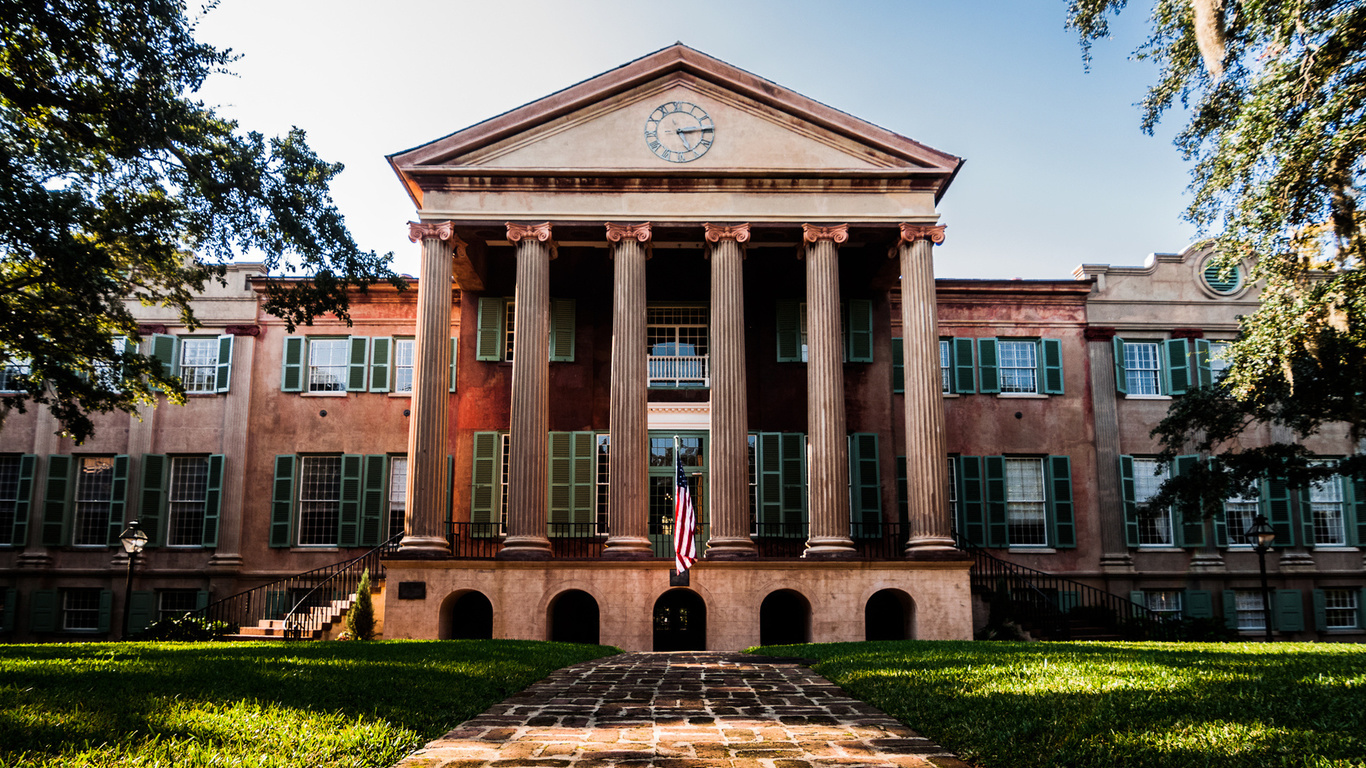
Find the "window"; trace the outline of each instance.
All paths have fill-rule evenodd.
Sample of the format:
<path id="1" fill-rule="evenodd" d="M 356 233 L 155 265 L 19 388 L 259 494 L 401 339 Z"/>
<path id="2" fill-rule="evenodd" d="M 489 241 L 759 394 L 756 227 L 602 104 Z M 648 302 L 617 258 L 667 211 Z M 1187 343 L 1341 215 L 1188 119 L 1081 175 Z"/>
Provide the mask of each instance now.
<path id="1" fill-rule="evenodd" d="M 342 456 L 304 456 L 301 461 L 299 508 L 299 529 L 297 541 L 300 546 L 336 546 L 338 542 L 338 529 L 341 499 L 341 472 Z"/>
<path id="2" fill-rule="evenodd" d="M 1323 601 L 1324 629 L 1359 629 L 1359 616 L 1358 591 L 1353 589 L 1322 589 Z"/>
<path id="3" fill-rule="evenodd" d="M 21 360 L 7 361 L 0 365 L 0 392 L 18 392 L 24 389 L 24 379 L 30 374 L 30 360 L 26 358 Z"/>
<path id="4" fill-rule="evenodd" d="M 348 365 L 348 339 L 338 339 L 310 339 L 308 345 L 308 392 L 346 392 Z"/>
<path id="5" fill-rule="evenodd" d="M 510 473 L 510 435 L 502 432 L 499 436 L 500 458 L 499 469 L 499 530 L 506 533 L 508 509 L 508 492 Z"/>
<path id="6" fill-rule="evenodd" d="M 1003 393 L 1037 393 L 1037 343 L 1033 341 L 1021 341 L 1001 340 L 998 345 L 999 359 L 1000 391 Z M 942 366 L 942 344 L 941 346 L 941 368 Z"/>
<path id="7" fill-rule="evenodd" d="M 1222 269 L 1211 259 L 1207 264 L 1202 274 L 1203 280 L 1208 287 L 1217 294 L 1224 295 L 1231 295 L 1237 292 L 1243 285 L 1241 266 L 1236 264 L 1227 270 Z"/>
<path id="8" fill-rule="evenodd" d="M 121 387 L 122 373 L 122 365 L 115 366 L 111 363 L 96 363 L 94 377 L 96 382 L 105 389 L 113 391 L 119 391 Z M 123 355 L 126 344 L 126 339 L 120 336 L 113 339 L 113 353 L 116 358 Z"/>
<path id="9" fill-rule="evenodd" d="M 946 339 L 939 339 L 939 350 L 941 374 L 941 392 L 945 394 L 953 393 L 952 368 L 951 345 L 950 340 Z"/>
<path id="10" fill-rule="evenodd" d="M 1341 476 L 1332 476 L 1311 484 L 1308 490 L 1310 513 L 1312 517 L 1313 541 L 1314 546 L 1345 546 L 1347 542 L 1344 521 L 1344 502 Z"/>
<path id="11" fill-rule="evenodd" d="M 476 359 L 482 361 L 501 362 L 512 362 L 515 345 L 515 309 L 513 298 L 485 297 L 479 299 L 476 335 Z M 550 298 L 548 350 L 550 361 L 573 362 L 575 349 L 575 300 Z"/>
<path id="12" fill-rule="evenodd" d="M 1252 526 L 1259 511 L 1258 501 L 1255 497 L 1251 498 L 1239 496 L 1226 499 L 1224 507 L 1229 547 L 1249 547 L 1253 546 L 1245 534 Z"/>
<path id="13" fill-rule="evenodd" d="M 957 463 L 955 457 L 948 457 L 948 503 L 951 525 L 954 533 L 958 533 L 959 514 L 958 501 Z M 899 472 L 905 473 L 904 457 L 897 457 Z M 904 476 L 902 482 L 904 485 Z"/>
<path id="14" fill-rule="evenodd" d="M 1125 342 L 1123 349 L 1123 362 L 1127 395 L 1152 396 L 1163 394 L 1161 386 L 1161 370 L 1159 352 L 1159 344 L 1155 342 Z"/>
<path id="15" fill-rule="evenodd" d="M 1023 339 L 979 338 L 975 340 L 979 384 L 977 391 L 986 394 L 1035 394 L 1064 395 L 1064 384 L 1061 340 L 1055 338 Z M 971 370 L 973 339 L 953 339 L 953 350 L 956 390 L 961 393 L 973 391 Z"/>
<path id="16" fill-rule="evenodd" d="M 25 542 L 13 541 L 15 524 L 19 511 L 20 501 L 21 455 L 0 455 L 0 545 L 14 544 L 19 546 Z"/>
<path id="17" fill-rule="evenodd" d="M 186 338 L 181 340 L 180 365 L 180 377 L 187 393 L 217 393 L 218 340 L 207 338 Z"/>
<path id="18" fill-rule="evenodd" d="M 406 486 L 408 470 L 408 460 L 406 456 L 390 457 L 388 499 L 389 520 L 387 537 L 391 537 L 405 531 L 406 501 Z"/>
<path id="19" fill-rule="evenodd" d="M 1208 364 L 1211 372 L 1212 380 L 1216 382 L 1220 380 L 1231 365 L 1228 356 L 1231 342 L 1225 341 L 1209 341 Z"/>
<path id="20" fill-rule="evenodd" d="M 597 534 L 604 535 L 610 533 L 608 513 L 608 494 L 610 474 L 610 434 L 600 433 L 595 436 L 596 448 L 596 508 Z"/>
<path id="21" fill-rule="evenodd" d="M 199 591 L 191 589 L 169 589 L 157 591 L 157 621 L 180 617 L 199 608 Z"/>
<path id="22" fill-rule="evenodd" d="M 1144 597 L 1145 607 L 1163 619 L 1181 620 L 1182 616 L 1182 592 L 1178 590 L 1144 590 Z"/>
<path id="23" fill-rule="evenodd" d="M 204 541 L 204 529 L 208 487 L 209 461 L 207 457 L 175 457 L 170 459 L 170 477 L 167 495 L 167 510 L 168 514 L 167 537 L 167 546 L 202 546 Z"/>
<path id="24" fill-rule="evenodd" d="M 1047 546 L 1045 498 L 1042 460 L 1029 458 L 1005 458 L 1008 534 L 1010 546 Z"/>
<path id="25" fill-rule="evenodd" d="M 393 392 L 413 392 L 413 379 L 415 344 L 415 339 L 401 338 L 394 340 L 393 387 Z"/>
<path id="26" fill-rule="evenodd" d="M 108 544 L 111 522 L 110 516 L 113 498 L 114 457 L 80 457 L 77 464 L 77 473 L 73 545 L 78 546 L 104 546 Z"/>
<path id="27" fill-rule="evenodd" d="M 61 629 L 67 631 L 99 631 L 101 627 L 101 589 L 67 589 L 61 591 Z"/>
<path id="28" fill-rule="evenodd" d="M 1237 616 L 1237 630 L 1265 630 L 1267 619 L 1263 599 L 1263 595 L 1260 591 L 1252 590 L 1236 590 L 1235 595 L 1235 604 Z"/>
<path id="29" fill-rule="evenodd" d="M 758 434 L 750 433 L 747 437 L 747 451 L 748 469 L 750 530 L 753 535 L 758 535 L 759 505 Z"/>
<path id="30" fill-rule="evenodd" d="M 514 321 L 515 317 L 514 306 L 514 301 L 508 300 L 505 305 L 504 332 L 504 340 L 503 344 L 504 354 L 503 360 L 510 362 L 513 360 L 514 346 Z"/>
<path id="31" fill-rule="evenodd" d="M 654 387 L 709 387 L 709 365 L 708 308 L 703 306 L 657 306 L 647 308 L 647 369 L 648 385 Z"/>
<path id="32" fill-rule="evenodd" d="M 1173 545 L 1172 515 L 1169 509 L 1144 509 L 1142 505 L 1157 494 L 1159 488 L 1169 475 L 1167 466 L 1154 459 L 1134 458 L 1133 465 L 1135 500 L 1140 506 L 1138 517 L 1138 543 L 1140 547 L 1153 546 L 1169 547 Z"/>
<path id="33" fill-rule="evenodd" d="M 851 299 L 841 302 L 840 314 L 843 362 L 873 362 L 872 333 L 873 318 L 872 303 L 869 299 Z M 808 338 L 807 303 L 793 300 L 781 300 L 776 303 L 777 315 L 775 328 L 777 362 L 807 362 L 809 353 Z"/>

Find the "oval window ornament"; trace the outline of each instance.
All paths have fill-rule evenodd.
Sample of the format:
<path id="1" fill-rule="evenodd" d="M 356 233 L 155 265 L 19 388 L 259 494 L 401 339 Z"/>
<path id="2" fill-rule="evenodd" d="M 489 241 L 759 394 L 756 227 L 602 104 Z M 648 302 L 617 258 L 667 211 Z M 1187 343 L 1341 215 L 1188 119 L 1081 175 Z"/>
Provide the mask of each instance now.
<path id="1" fill-rule="evenodd" d="M 1241 265 L 1235 265 L 1230 269 L 1222 269 L 1218 264 L 1211 262 L 1205 268 L 1203 274 L 1204 281 L 1209 288 L 1217 294 L 1226 295 L 1236 293 L 1242 286 L 1244 280 Z"/>

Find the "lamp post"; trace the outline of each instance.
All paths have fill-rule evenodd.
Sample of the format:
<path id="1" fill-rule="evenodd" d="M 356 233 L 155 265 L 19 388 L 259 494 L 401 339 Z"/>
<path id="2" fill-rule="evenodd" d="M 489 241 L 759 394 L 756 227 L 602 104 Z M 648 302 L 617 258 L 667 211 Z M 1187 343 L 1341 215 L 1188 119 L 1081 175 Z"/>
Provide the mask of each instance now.
<path id="1" fill-rule="evenodd" d="M 127 573 L 123 606 L 121 639 L 128 639 L 133 570 L 137 554 L 143 550 L 149 539 L 147 533 L 140 529 L 138 520 L 133 520 L 128 522 L 128 527 L 120 534 L 119 538 L 125 552 L 128 556 Z"/>
<path id="2" fill-rule="evenodd" d="M 1264 615 L 1265 640 L 1269 643 L 1273 641 L 1272 635 L 1270 602 L 1266 566 L 1266 554 L 1276 536 L 1274 529 L 1270 526 L 1265 516 L 1257 513 L 1252 524 L 1244 534 L 1246 540 L 1254 545 L 1258 554 Z"/>

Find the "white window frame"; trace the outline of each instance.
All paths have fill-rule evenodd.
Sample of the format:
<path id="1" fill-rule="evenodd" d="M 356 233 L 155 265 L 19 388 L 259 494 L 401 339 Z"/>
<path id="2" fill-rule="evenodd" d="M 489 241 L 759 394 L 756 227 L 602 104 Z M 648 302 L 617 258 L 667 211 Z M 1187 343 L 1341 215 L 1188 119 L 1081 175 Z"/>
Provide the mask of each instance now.
<path id="1" fill-rule="evenodd" d="M 1126 339 L 1123 344 L 1124 352 L 1124 368 L 1127 397 L 1153 397 L 1165 395 L 1163 380 L 1162 345 L 1161 341 L 1130 341 Z M 1139 351 L 1151 351 L 1151 360 L 1139 358 Z M 1153 391 L 1144 391 L 1150 388 Z"/>
<path id="2" fill-rule="evenodd" d="M 393 383 L 392 392 L 397 393 L 412 393 L 414 384 L 415 338 L 407 337 L 395 337 L 393 341 L 393 360 L 391 372 L 391 379 Z M 406 348 L 406 363 L 404 352 Z M 400 375 L 406 372 L 406 376 Z"/>
<path id="3" fill-rule="evenodd" d="M 1325 614 L 1325 630 L 1347 630 L 1360 629 L 1358 622 L 1359 611 L 1358 600 L 1358 590 L 1347 588 L 1323 588 Z"/>
<path id="4" fill-rule="evenodd" d="M 608 500 L 610 477 L 610 433 L 596 433 L 595 438 L 595 449 L 594 453 L 595 461 L 596 502 L 595 507 L 596 529 L 597 535 L 608 535 L 610 531 L 608 513 Z"/>
<path id="5" fill-rule="evenodd" d="M 15 378 L 20 377 L 27 377 L 31 371 L 31 359 L 25 358 L 19 360 L 5 361 L 0 365 L 0 393 L 16 393 L 24 390 L 15 386 Z"/>
<path id="6" fill-rule="evenodd" d="M 504 359 L 507 363 L 513 361 L 515 341 L 514 324 L 515 316 L 514 299 L 507 299 L 504 308 L 505 315 L 504 320 Z"/>
<path id="7" fill-rule="evenodd" d="M 1179 620 L 1183 618 L 1184 604 L 1183 590 L 1177 589 L 1156 589 L 1152 590 L 1144 590 L 1145 608 L 1165 619 L 1169 618 Z"/>
<path id="8" fill-rule="evenodd" d="M 950 339 L 939 339 L 939 347 L 941 378 L 941 394 L 954 394 L 952 383 L 953 374 L 952 365 L 952 345 Z"/>
<path id="9" fill-rule="evenodd" d="M 1232 342 L 1224 340 L 1209 340 L 1208 361 L 1212 381 L 1218 382 L 1230 366 L 1230 362 L 1226 357 L 1227 350 L 1231 347 Z"/>
<path id="10" fill-rule="evenodd" d="M 203 542 L 203 532 L 207 502 L 208 466 L 209 459 L 203 456 L 170 456 L 166 501 L 167 520 L 166 533 L 166 543 L 168 547 L 201 547 Z M 181 520 L 186 515 L 194 516 L 198 522 L 198 533 L 181 541 L 176 537 L 182 527 Z M 191 465 L 202 466 L 201 484 L 194 488 L 187 488 L 183 480 Z"/>
<path id="11" fill-rule="evenodd" d="M 1158 510 L 1139 511 L 1138 522 L 1138 542 L 1140 548 L 1170 548 L 1175 546 L 1173 518 L 1169 507 Z M 1133 472 L 1135 495 L 1135 501 L 1140 507 L 1155 495 L 1162 482 L 1170 477 L 1170 469 L 1166 464 L 1151 458 L 1134 457 L 1133 462 Z"/>
<path id="12" fill-rule="evenodd" d="M 99 632 L 100 592 L 99 588 L 69 588 L 61 590 L 62 611 L 61 609 L 62 631 L 75 632 Z M 77 626 L 73 619 L 80 617 L 88 617 L 89 626 Z M 73 605 L 78 597 L 92 601 L 94 605 Z"/>
<path id="13" fill-rule="evenodd" d="M 108 543 L 110 520 L 112 512 L 115 457 L 111 456 L 76 456 L 76 477 L 73 495 L 72 545 L 78 547 L 106 547 Z M 97 472 L 108 472 L 108 482 L 103 489 L 93 487 L 85 481 Z M 83 531 L 94 537 L 88 540 L 83 536 Z M 107 463 L 107 466 L 96 466 L 96 463 Z"/>
<path id="14" fill-rule="evenodd" d="M 500 458 L 499 463 L 499 505 L 500 511 L 499 530 L 503 532 L 507 531 L 508 507 L 508 493 L 510 473 L 510 433 L 499 433 Z"/>
<path id="15" fill-rule="evenodd" d="M 300 547 L 317 548 L 339 547 L 340 516 L 343 456 L 335 454 L 322 455 L 305 455 L 300 457 L 297 507 L 296 544 Z M 326 541 L 305 528 L 305 515 L 327 522 L 326 518 L 330 516 L 331 538 Z M 309 482 L 309 467 L 324 462 L 335 467 L 335 474 L 330 478 L 321 478 L 321 483 L 329 483 L 328 487 Z M 335 490 L 335 494 L 322 494 L 323 490 Z M 312 540 L 305 541 L 306 534 Z"/>
<path id="16" fill-rule="evenodd" d="M 1341 476 L 1332 476 L 1310 484 L 1307 490 L 1308 512 L 1311 516 L 1314 538 L 1313 547 L 1341 547 L 1347 545 L 1345 513 L 1345 499 Z"/>
<path id="17" fill-rule="evenodd" d="M 346 337 L 309 337 L 307 346 L 306 379 L 305 393 L 346 393 L 349 373 L 350 340 Z M 322 348 L 331 348 L 335 344 L 340 351 L 340 363 L 330 360 L 320 363 L 315 358 L 315 352 Z M 329 372 L 334 370 L 340 372 L 336 374 Z"/>
<path id="18" fill-rule="evenodd" d="M 647 307 L 646 331 L 647 339 L 647 382 L 649 386 L 664 387 L 710 387 L 709 369 L 710 335 L 708 308 L 704 306 L 676 304 L 672 305 L 651 305 Z M 654 352 L 658 346 L 673 344 L 673 355 L 658 355 Z M 652 336 L 662 330 L 671 331 L 671 340 L 651 341 Z M 684 322 L 684 314 L 690 312 L 700 313 L 700 321 Z M 684 345 L 692 347 L 693 353 L 685 356 L 679 351 Z M 685 333 L 691 337 L 684 341 Z M 678 315 L 671 320 L 670 314 Z"/>
<path id="19" fill-rule="evenodd" d="M 998 339 L 997 344 L 997 359 L 1000 394 L 1039 394 L 1038 377 L 1039 359 L 1040 353 L 1038 340 L 1028 339 Z M 1011 350 L 1010 365 L 1007 365 L 1007 350 Z M 1024 364 L 1026 357 L 1028 365 Z"/>
<path id="20" fill-rule="evenodd" d="M 959 518 L 958 513 L 957 481 L 956 472 L 956 458 L 952 456 L 947 458 L 948 468 L 948 491 L 947 495 L 949 516 L 952 530 L 957 532 Z M 904 461 L 904 458 L 898 458 L 899 462 Z"/>
<path id="21" fill-rule="evenodd" d="M 1235 605 L 1237 613 L 1237 630 L 1242 631 L 1262 631 L 1266 629 L 1268 619 L 1264 606 L 1264 596 L 1260 590 L 1235 590 Z"/>
<path id="22" fill-rule="evenodd" d="M 387 506 L 386 510 L 387 520 L 387 536 L 392 537 L 401 531 L 405 531 L 406 511 L 406 489 L 408 470 L 408 457 L 405 455 L 389 456 Z"/>
<path id="23" fill-rule="evenodd" d="M 1225 514 L 1225 527 L 1228 544 L 1230 549 L 1251 549 L 1255 546 L 1246 539 L 1245 532 L 1250 529 L 1260 511 L 1258 499 L 1254 497 L 1235 496 L 1225 500 L 1224 508 Z"/>
<path id="24" fill-rule="evenodd" d="M 1007 524 L 1009 547 L 1014 548 L 1040 548 L 1049 546 L 1047 518 L 1047 495 L 1043 459 L 1026 457 L 1008 457 L 1004 459 L 1007 503 Z M 1018 472 L 1029 466 L 1029 478 L 1019 477 L 1020 481 L 1037 478 L 1038 495 L 1035 499 L 1019 495 L 1025 483 L 1012 483 L 1012 468 Z M 1025 540 L 1019 534 L 1025 526 L 1038 529 L 1037 540 Z"/>
<path id="25" fill-rule="evenodd" d="M 220 341 L 218 337 L 205 337 L 187 336 L 176 339 L 180 345 L 179 356 L 179 374 L 187 394 L 217 394 L 217 389 L 218 356 Z M 191 349 L 200 349 L 207 350 L 207 354 L 201 351 L 197 360 L 191 356 Z"/>

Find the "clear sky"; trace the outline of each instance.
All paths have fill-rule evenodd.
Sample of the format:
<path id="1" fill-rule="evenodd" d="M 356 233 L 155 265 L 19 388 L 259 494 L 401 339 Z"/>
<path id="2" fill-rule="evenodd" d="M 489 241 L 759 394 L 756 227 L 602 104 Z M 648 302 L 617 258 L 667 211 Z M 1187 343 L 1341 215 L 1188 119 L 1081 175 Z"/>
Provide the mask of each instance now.
<path id="1" fill-rule="evenodd" d="M 939 207 L 949 240 L 935 251 L 938 277 L 1067 279 L 1081 262 L 1137 265 L 1151 252 L 1178 252 L 1197 235 L 1183 219 L 1190 168 L 1170 142 L 1185 116 L 1173 113 L 1153 138 L 1140 133 L 1138 103 L 1156 68 L 1129 55 L 1143 41 L 1149 3 L 1133 2 L 1114 28 L 1115 38 L 1096 45 L 1090 72 L 1085 71 L 1075 34 L 1065 29 L 1066 0 L 846 0 L 839 4 L 814 0 L 485 0 L 327 0 L 224 0 L 199 20 L 199 39 L 240 53 L 231 75 L 213 76 L 199 96 L 248 128 L 274 136 L 299 125 L 320 157 L 347 166 L 333 185 L 334 196 L 360 246 L 395 254 L 396 270 L 416 274 L 419 247 L 406 241 L 407 223 L 416 213 L 384 157 L 497 115 L 678 41 L 852 115 L 967 160 Z"/>

